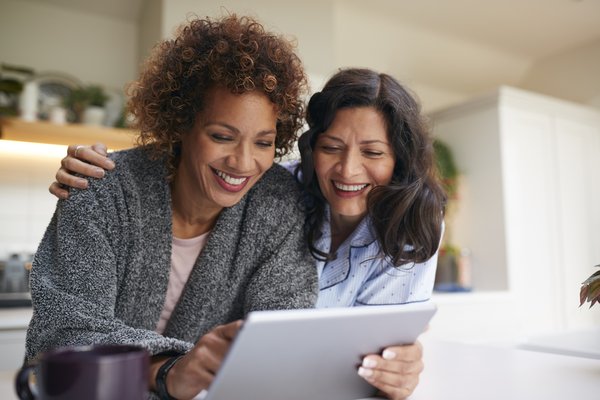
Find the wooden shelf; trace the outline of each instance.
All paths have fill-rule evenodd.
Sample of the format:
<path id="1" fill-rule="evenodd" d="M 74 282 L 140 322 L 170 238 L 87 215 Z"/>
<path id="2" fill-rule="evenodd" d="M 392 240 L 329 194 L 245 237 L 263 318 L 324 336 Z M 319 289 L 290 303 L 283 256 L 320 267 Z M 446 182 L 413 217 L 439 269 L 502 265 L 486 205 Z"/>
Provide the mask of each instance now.
<path id="1" fill-rule="evenodd" d="M 116 150 L 133 147 L 137 132 L 132 130 L 79 124 L 64 124 L 66 125 L 55 124 L 45 121 L 28 122 L 17 118 L 2 118 L 0 121 L 0 139 L 7 140 L 66 145 L 73 144 L 84 144 L 89 145 L 99 142 L 106 144 L 109 149 Z"/>

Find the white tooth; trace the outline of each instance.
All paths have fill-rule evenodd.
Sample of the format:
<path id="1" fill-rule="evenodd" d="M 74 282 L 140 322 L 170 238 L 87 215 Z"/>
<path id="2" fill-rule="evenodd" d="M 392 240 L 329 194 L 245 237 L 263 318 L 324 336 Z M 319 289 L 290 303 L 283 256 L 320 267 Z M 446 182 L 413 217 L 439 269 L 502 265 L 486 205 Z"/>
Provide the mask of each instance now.
<path id="1" fill-rule="evenodd" d="M 234 185 L 239 185 L 243 183 L 246 179 L 247 178 L 235 178 L 230 176 L 219 170 L 217 170 L 217 175 L 223 179 L 223 180 L 229 184 Z"/>
<path id="2" fill-rule="evenodd" d="M 358 191 L 364 189 L 367 185 L 368 184 L 356 185 L 347 185 L 341 184 L 337 182 L 333 182 L 336 187 L 337 188 L 344 191 Z"/>

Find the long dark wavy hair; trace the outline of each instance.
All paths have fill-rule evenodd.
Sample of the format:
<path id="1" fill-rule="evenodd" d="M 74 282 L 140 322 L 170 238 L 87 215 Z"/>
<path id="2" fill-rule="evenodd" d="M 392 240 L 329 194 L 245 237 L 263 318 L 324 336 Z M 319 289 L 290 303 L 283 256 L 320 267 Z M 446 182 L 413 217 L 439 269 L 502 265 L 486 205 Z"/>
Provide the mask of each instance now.
<path id="1" fill-rule="evenodd" d="M 302 172 L 301 180 L 307 195 L 307 214 L 306 235 L 310 250 L 314 257 L 321 260 L 332 260 L 336 255 L 325 253 L 315 247 L 315 241 L 323 234 L 320 230 L 325 211 L 326 201 L 320 189 L 314 168 L 313 151 L 318 136 L 329 128 L 338 110 L 345 108 L 362 107 L 374 107 L 384 118 L 389 139 L 396 158 L 392 179 L 388 185 L 375 187 L 370 191 L 367 201 L 368 213 L 384 256 L 390 256 L 396 267 L 411 262 L 417 263 L 424 262 L 435 254 L 440 243 L 446 195 L 437 173 L 433 144 L 419 104 L 403 86 L 391 76 L 366 69 L 341 69 L 325 85 L 322 91 L 312 95 L 307 108 L 307 121 L 310 128 L 299 139 L 301 163 L 295 174 Z"/>

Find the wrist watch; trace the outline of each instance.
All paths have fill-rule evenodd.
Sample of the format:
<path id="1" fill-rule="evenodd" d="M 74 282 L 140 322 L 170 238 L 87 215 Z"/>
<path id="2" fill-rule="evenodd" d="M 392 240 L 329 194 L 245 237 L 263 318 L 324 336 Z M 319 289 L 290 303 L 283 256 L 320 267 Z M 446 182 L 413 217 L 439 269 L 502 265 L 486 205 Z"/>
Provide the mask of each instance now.
<path id="1" fill-rule="evenodd" d="M 158 370 L 156 375 L 155 382 L 156 390 L 158 395 L 161 400 L 177 400 L 168 393 L 166 385 L 166 378 L 169 371 L 175 364 L 180 359 L 185 355 L 180 355 L 169 358 L 166 362 L 164 362 Z"/>

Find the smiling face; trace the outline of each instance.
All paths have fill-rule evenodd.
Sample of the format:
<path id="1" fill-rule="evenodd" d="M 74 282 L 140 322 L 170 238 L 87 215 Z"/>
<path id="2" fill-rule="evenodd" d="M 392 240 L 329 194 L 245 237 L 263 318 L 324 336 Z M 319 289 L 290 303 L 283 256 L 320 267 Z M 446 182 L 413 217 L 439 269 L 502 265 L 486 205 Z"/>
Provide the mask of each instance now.
<path id="1" fill-rule="evenodd" d="M 274 159 L 277 116 L 274 104 L 262 92 L 250 92 L 237 95 L 222 87 L 214 87 L 207 93 L 205 107 L 197 116 L 192 130 L 183 136 L 181 159 L 177 174 L 188 187 L 187 191 L 197 203 L 208 210 L 217 211 L 225 207 L 230 207 L 238 203 L 241 199 L 272 165 Z"/>
<path id="2" fill-rule="evenodd" d="M 329 204 L 333 217 L 351 218 L 355 220 L 363 217 L 367 212 L 367 194 L 376 186 L 389 184 L 392 178 L 395 162 L 394 152 L 389 142 L 385 122 L 382 114 L 372 107 L 343 108 L 336 112 L 335 117 L 329 128 L 318 136 L 313 153 L 315 171 L 321 191 Z"/>

